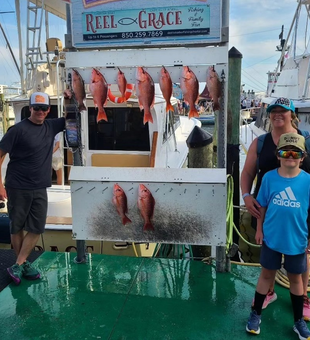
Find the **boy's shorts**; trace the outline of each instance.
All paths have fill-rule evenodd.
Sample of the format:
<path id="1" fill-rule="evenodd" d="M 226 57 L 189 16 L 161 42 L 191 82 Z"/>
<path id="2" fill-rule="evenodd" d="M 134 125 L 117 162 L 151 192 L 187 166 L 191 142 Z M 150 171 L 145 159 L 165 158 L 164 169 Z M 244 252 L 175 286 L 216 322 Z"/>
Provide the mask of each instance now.
<path id="1" fill-rule="evenodd" d="M 44 231 L 46 222 L 48 201 L 46 188 L 42 189 L 30 190 L 24 190 L 12 188 L 6 188 L 8 199 L 7 205 L 10 222 L 10 230 L 11 234 L 16 234 L 22 230 L 35 234 L 42 234 Z"/>
<path id="2" fill-rule="evenodd" d="M 264 242 L 261 249 L 260 260 L 260 264 L 265 268 L 269 270 L 277 270 L 281 268 L 282 257 L 282 253 L 270 249 Z M 304 253 L 297 255 L 284 255 L 284 267 L 288 273 L 297 274 L 301 274 L 307 271 L 307 256 L 305 251 Z"/>

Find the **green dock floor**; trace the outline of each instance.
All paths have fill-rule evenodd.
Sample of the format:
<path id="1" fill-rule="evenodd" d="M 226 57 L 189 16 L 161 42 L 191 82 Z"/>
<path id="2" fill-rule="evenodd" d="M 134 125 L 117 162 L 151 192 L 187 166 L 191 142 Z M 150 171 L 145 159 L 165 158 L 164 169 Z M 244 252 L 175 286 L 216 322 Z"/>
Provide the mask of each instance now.
<path id="1" fill-rule="evenodd" d="M 140 340 L 153 339 L 191 339 L 195 340 L 206 339 L 214 340 L 235 339 L 284 339 L 299 339 L 292 329 L 293 323 L 289 293 L 287 289 L 276 285 L 278 300 L 264 310 L 261 327 L 261 334 L 257 336 L 246 333 L 245 328 L 260 268 L 234 265 L 230 273 L 217 273 L 214 266 L 195 261 L 151 258 L 139 258 L 90 254 L 88 264 L 74 264 L 75 253 L 44 252 L 35 263 L 42 273 L 42 279 L 33 282 L 24 280 L 19 287 L 12 283 L 0 293 L 0 340 L 24 340 L 100 339 Z"/>

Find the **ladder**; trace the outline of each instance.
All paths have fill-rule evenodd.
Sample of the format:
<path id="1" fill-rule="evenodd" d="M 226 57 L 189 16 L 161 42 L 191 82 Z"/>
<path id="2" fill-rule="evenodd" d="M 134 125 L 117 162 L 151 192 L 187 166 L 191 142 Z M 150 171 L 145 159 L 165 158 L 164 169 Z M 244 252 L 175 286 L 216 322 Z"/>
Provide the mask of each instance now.
<path id="1" fill-rule="evenodd" d="M 28 91 L 33 88 L 36 75 L 37 67 L 38 65 L 46 63 L 46 60 L 43 60 L 43 55 L 41 49 L 41 37 L 43 22 L 43 16 L 45 12 L 44 7 L 44 0 L 36 0 L 35 4 L 34 4 L 28 0 L 27 9 L 27 29 L 26 52 L 26 90 Z"/>

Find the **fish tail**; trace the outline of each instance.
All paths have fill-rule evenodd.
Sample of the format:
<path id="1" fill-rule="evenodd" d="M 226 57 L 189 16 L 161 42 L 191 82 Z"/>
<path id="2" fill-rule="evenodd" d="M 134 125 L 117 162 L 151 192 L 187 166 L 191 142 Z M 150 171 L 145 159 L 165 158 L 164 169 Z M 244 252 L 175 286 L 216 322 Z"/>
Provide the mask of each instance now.
<path id="1" fill-rule="evenodd" d="M 220 105 L 218 101 L 214 101 L 213 104 L 213 110 L 216 111 L 220 110 Z"/>
<path id="2" fill-rule="evenodd" d="M 154 229 L 154 228 L 151 222 L 149 222 L 151 221 L 147 222 L 144 224 L 143 231 L 151 230 L 152 232 Z"/>
<path id="3" fill-rule="evenodd" d="M 150 111 L 148 111 L 144 110 L 144 115 L 143 124 L 146 124 L 148 122 L 153 123 L 153 119 Z"/>
<path id="4" fill-rule="evenodd" d="M 197 117 L 198 119 L 199 115 L 197 111 L 195 108 L 191 108 L 189 114 L 189 119 L 195 117 Z"/>
<path id="5" fill-rule="evenodd" d="M 167 102 L 166 107 L 166 112 L 171 111 L 172 111 L 173 113 L 174 109 L 171 103 L 169 102 Z"/>
<path id="6" fill-rule="evenodd" d="M 122 224 L 125 225 L 128 223 L 129 223 L 133 222 L 125 215 L 122 219 Z"/>
<path id="7" fill-rule="evenodd" d="M 108 121 L 107 116 L 104 109 L 103 108 L 99 108 L 99 110 L 97 116 L 97 123 L 102 120 Z"/>

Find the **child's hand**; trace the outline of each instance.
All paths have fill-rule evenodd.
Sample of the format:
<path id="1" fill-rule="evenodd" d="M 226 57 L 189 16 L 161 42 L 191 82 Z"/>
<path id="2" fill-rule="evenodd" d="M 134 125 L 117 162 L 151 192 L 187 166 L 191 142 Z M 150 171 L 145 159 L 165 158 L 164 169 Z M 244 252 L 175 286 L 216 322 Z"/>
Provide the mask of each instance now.
<path id="1" fill-rule="evenodd" d="M 262 245 L 263 239 L 263 233 L 260 231 L 256 231 L 255 238 L 257 244 Z"/>

